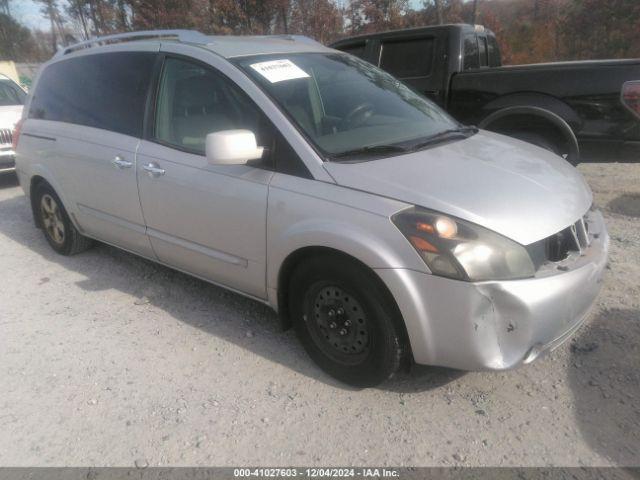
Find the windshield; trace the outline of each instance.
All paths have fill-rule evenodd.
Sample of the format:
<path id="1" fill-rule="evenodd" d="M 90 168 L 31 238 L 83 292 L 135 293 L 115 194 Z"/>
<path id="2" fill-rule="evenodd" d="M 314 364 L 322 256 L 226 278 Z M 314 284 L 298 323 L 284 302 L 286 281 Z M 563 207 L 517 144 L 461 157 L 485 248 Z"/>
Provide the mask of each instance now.
<path id="1" fill-rule="evenodd" d="M 458 130 L 461 126 L 435 104 L 414 92 L 395 78 L 372 65 L 349 55 L 337 53 L 300 53 L 294 54 L 245 57 L 236 60 L 237 64 L 272 97 L 324 155 L 333 158 L 343 158 L 353 156 L 381 156 L 409 150 L 408 145 L 417 144 L 442 132 Z"/>
<path id="2" fill-rule="evenodd" d="M 0 106 L 23 105 L 26 94 L 10 80 L 0 79 Z"/>

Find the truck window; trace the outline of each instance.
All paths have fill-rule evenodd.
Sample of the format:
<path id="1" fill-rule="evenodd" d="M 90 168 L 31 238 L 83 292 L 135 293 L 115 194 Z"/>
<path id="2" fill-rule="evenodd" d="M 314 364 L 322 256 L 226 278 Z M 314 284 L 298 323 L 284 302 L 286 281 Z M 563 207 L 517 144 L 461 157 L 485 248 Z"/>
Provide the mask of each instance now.
<path id="1" fill-rule="evenodd" d="M 487 38 L 488 42 L 488 47 L 489 67 L 497 67 L 501 66 L 501 60 L 499 48 L 495 37 L 490 36 Z"/>
<path id="2" fill-rule="evenodd" d="M 435 42 L 433 37 L 417 39 L 389 41 L 382 43 L 382 50 L 380 58 L 380 67 L 400 79 L 416 77 L 424 77 L 430 75 L 432 68 Z"/>
<path id="3" fill-rule="evenodd" d="M 479 55 L 479 63 L 480 67 L 487 67 L 488 65 L 487 46 L 487 41 L 486 37 L 478 37 Z"/>
<path id="4" fill-rule="evenodd" d="M 475 34 L 467 34 L 464 38 L 464 61 L 463 70 L 479 68 L 478 47 L 477 39 Z"/>
<path id="5" fill-rule="evenodd" d="M 351 152 L 374 145 L 407 144 L 459 126 L 447 114 L 430 101 L 414 92 L 402 82 L 369 63 L 348 55 L 333 52 L 319 53 L 308 52 L 268 55 L 242 56 L 232 60 L 263 89 L 289 117 L 292 121 L 323 154 L 330 157 L 348 158 Z M 284 62 L 302 71 L 304 76 L 298 72 L 281 81 L 272 82 L 263 67 L 270 67 L 275 62 Z"/>
<path id="6" fill-rule="evenodd" d="M 366 43 L 360 43 L 358 44 L 354 44 L 345 46 L 339 48 L 343 51 L 347 53 L 355 56 L 362 59 L 365 59 L 365 51 Z"/>

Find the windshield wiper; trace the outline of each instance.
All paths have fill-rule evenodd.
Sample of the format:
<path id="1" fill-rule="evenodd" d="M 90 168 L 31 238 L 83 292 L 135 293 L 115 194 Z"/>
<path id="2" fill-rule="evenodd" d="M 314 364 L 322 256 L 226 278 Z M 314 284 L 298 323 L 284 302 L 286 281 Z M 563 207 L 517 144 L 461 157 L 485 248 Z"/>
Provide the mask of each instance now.
<path id="1" fill-rule="evenodd" d="M 349 150 L 332 155 L 333 158 L 342 158 L 347 157 L 371 154 L 400 153 L 409 151 L 407 148 L 399 145 L 386 145 L 371 145 Z"/>
<path id="2" fill-rule="evenodd" d="M 409 146 L 396 144 L 391 144 L 371 145 L 349 150 L 332 155 L 334 159 L 357 156 L 396 153 L 412 152 L 426 147 L 435 143 L 447 140 L 453 136 L 462 136 L 467 137 L 474 134 L 479 130 L 474 126 L 464 126 L 457 128 L 444 130 L 423 139 L 419 142 Z"/>
<path id="3" fill-rule="evenodd" d="M 465 138 L 478 132 L 478 128 L 474 126 L 464 126 L 457 128 L 444 130 L 428 137 L 419 142 L 412 145 L 406 150 L 411 151 L 415 151 L 440 142 L 448 140 L 453 137 L 458 136 L 464 136 Z"/>

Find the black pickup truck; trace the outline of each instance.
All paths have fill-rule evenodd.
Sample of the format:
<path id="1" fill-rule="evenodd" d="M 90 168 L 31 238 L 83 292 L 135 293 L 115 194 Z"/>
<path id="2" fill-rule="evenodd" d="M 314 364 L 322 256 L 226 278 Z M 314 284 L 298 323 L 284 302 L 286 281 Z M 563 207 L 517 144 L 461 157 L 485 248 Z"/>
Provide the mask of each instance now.
<path id="1" fill-rule="evenodd" d="M 574 163 L 584 160 L 603 159 L 640 160 L 640 59 L 565 62 L 510 66 L 502 66 L 499 47 L 493 32 L 479 25 L 456 24 L 402 30 L 345 38 L 330 46 L 347 52 L 379 66 L 443 107 L 460 122 L 519 138 L 552 150 Z"/>

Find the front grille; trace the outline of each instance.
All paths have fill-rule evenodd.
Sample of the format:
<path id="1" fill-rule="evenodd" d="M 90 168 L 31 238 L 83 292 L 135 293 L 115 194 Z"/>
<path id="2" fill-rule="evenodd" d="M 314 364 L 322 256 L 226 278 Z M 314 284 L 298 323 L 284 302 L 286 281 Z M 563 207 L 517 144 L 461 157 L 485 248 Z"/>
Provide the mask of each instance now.
<path id="1" fill-rule="evenodd" d="M 5 129 L 0 129 L 0 145 L 11 145 L 12 143 L 12 131 L 13 130 L 4 128 Z"/>
<path id="2" fill-rule="evenodd" d="M 590 242 L 588 228 L 588 224 L 586 220 L 587 214 L 573 224 L 557 233 L 532 244 L 526 247 L 533 261 L 536 270 L 545 263 L 550 262 L 560 262 L 566 259 L 573 253 L 581 254 L 589 246 Z"/>
<path id="3" fill-rule="evenodd" d="M 561 261 L 567 258 L 571 252 L 576 252 L 580 253 L 587 248 L 589 243 L 587 229 L 585 221 L 581 218 L 577 222 L 558 233 L 547 238 L 545 247 L 546 251 L 547 260 L 554 262 Z"/>

